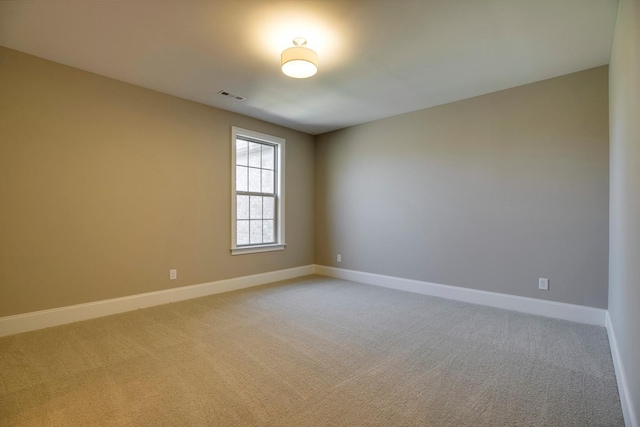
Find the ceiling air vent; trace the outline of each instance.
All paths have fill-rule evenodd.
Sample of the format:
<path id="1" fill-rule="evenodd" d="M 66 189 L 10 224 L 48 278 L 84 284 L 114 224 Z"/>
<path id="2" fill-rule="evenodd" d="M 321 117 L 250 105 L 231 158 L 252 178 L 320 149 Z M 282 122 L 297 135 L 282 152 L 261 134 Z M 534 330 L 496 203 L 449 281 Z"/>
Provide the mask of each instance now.
<path id="1" fill-rule="evenodd" d="M 228 91 L 222 90 L 217 93 L 226 97 L 229 97 L 238 101 L 242 101 L 246 99 L 246 97 L 240 96 L 232 93 Z"/>

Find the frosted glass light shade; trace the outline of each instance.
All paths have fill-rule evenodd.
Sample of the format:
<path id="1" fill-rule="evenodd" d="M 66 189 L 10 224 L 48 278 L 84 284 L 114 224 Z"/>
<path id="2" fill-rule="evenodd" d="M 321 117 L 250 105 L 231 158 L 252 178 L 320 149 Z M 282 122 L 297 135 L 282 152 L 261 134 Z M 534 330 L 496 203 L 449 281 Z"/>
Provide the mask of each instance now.
<path id="1" fill-rule="evenodd" d="M 281 59 L 281 65 L 283 73 L 288 76 L 295 78 L 307 78 L 315 75 L 318 69 L 318 58 L 316 52 L 308 48 L 300 46 L 296 46 L 287 49 L 282 52 Z"/>

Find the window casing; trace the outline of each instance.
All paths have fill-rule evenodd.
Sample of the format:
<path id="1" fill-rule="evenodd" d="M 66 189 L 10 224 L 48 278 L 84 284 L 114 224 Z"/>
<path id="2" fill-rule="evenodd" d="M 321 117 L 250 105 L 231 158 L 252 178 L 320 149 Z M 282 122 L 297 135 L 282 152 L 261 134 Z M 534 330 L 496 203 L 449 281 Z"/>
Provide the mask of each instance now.
<path id="1" fill-rule="evenodd" d="M 279 250 L 283 250 L 285 246 L 284 235 L 284 158 L 285 140 L 283 139 L 239 128 L 232 127 L 232 210 L 231 251 L 232 255 Z"/>

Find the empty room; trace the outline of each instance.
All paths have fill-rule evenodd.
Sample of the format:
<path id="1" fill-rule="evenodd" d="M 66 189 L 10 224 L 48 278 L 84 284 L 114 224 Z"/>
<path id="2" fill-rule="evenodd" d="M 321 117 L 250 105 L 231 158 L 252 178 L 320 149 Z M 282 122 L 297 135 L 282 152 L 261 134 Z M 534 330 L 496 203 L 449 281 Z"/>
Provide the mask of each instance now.
<path id="1" fill-rule="evenodd" d="M 640 0 L 124 0 L 0 1 L 0 426 L 640 426 Z"/>

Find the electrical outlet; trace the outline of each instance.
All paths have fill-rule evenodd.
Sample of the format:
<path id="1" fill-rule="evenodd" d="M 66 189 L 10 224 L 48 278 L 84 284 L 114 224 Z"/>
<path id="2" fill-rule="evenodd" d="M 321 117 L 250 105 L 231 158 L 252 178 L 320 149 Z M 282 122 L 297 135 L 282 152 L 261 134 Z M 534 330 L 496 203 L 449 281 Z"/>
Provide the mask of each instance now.
<path id="1" fill-rule="evenodd" d="M 539 282 L 538 287 L 540 290 L 549 290 L 549 279 L 547 278 L 539 278 Z"/>
<path id="2" fill-rule="evenodd" d="M 341 254 L 337 254 L 337 261 L 339 264 L 342 260 L 342 258 Z"/>
<path id="3" fill-rule="evenodd" d="M 177 269 L 171 269 L 170 272 L 170 280 L 174 280 L 177 279 Z"/>

